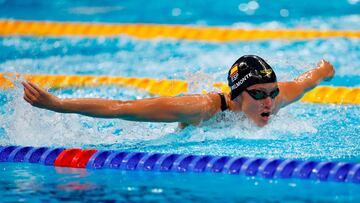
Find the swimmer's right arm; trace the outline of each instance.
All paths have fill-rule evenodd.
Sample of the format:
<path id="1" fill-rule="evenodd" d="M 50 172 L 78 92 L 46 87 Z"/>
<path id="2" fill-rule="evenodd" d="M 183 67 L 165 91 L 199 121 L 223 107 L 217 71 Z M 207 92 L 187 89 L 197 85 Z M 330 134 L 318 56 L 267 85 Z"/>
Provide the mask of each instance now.
<path id="1" fill-rule="evenodd" d="M 27 102 L 36 107 L 50 110 L 62 113 L 75 113 L 93 117 L 106 118 L 119 118 L 127 120 L 136 121 L 167 122 L 181 122 L 191 124 L 196 124 L 202 120 L 206 120 L 218 111 L 216 106 L 219 106 L 217 99 L 212 98 L 218 98 L 217 94 L 211 95 L 190 95 L 178 97 L 162 97 L 147 99 L 127 101 L 104 99 L 93 99 L 89 98 L 75 99 L 61 99 L 53 95 L 39 87 L 35 84 L 30 82 L 23 82 L 24 90 L 24 98 Z"/>

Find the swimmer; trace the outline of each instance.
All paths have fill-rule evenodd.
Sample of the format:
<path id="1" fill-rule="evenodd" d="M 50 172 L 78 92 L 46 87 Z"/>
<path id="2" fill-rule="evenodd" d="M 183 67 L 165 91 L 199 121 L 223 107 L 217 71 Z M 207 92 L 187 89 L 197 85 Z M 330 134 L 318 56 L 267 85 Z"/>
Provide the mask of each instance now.
<path id="1" fill-rule="evenodd" d="M 118 118 L 133 121 L 156 122 L 179 122 L 179 127 L 183 128 L 189 125 L 198 125 L 214 116 L 218 113 L 223 111 L 242 112 L 259 127 L 265 126 L 273 116 L 282 108 L 298 100 L 308 91 L 315 87 L 322 81 L 326 81 L 331 80 L 335 72 L 333 67 L 329 62 L 322 60 L 318 63 L 317 67 L 301 75 L 292 81 L 278 82 L 275 73 L 269 64 L 263 59 L 258 56 L 252 55 L 246 55 L 239 58 L 231 67 L 228 73 L 228 84 L 231 90 L 229 94 L 217 93 L 197 94 L 169 97 L 161 97 L 128 101 L 105 99 L 90 98 L 68 99 L 61 99 L 43 89 L 31 82 L 22 82 L 24 89 L 24 99 L 33 106 L 61 113 L 74 113 L 93 117 L 104 118 Z"/>

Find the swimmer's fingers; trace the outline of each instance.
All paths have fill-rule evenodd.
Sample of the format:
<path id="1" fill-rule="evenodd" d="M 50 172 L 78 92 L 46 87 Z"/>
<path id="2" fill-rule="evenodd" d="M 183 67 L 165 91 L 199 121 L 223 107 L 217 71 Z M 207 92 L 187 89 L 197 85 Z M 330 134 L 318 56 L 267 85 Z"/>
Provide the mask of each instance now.
<path id="1" fill-rule="evenodd" d="M 329 81 L 334 77 L 335 71 L 335 70 L 333 66 L 330 62 L 323 59 L 318 63 L 318 67 L 319 67 L 325 70 L 324 81 Z"/>
<path id="2" fill-rule="evenodd" d="M 32 105 L 34 105 L 36 103 L 37 99 L 27 88 L 24 88 L 24 100 L 31 104 Z"/>
<path id="3" fill-rule="evenodd" d="M 22 83 L 24 87 L 24 100 L 34 106 L 40 107 L 42 108 L 47 101 L 48 100 L 44 94 L 40 91 L 37 90 L 40 88 L 34 88 L 34 84 L 30 85 L 32 84 L 29 82 L 22 82 Z M 42 91 L 44 91 L 43 89 Z"/>
<path id="4" fill-rule="evenodd" d="M 33 100 L 35 99 L 35 96 L 31 90 L 30 92 L 30 89 L 25 85 L 27 84 L 23 84 L 24 86 L 24 97 L 25 95 L 28 99 Z"/>
<path id="5" fill-rule="evenodd" d="M 324 66 L 327 62 L 326 60 L 322 59 L 318 62 L 317 66 L 320 67 Z"/>
<path id="6" fill-rule="evenodd" d="M 25 97 L 23 97 L 25 101 L 26 101 L 32 105 L 33 105 L 33 101 L 30 99 L 28 97 L 25 93 L 24 96 Z"/>
<path id="7" fill-rule="evenodd" d="M 40 94 L 47 94 L 48 92 L 40 87 L 34 83 L 29 81 L 28 84 L 35 90 Z"/>
<path id="8" fill-rule="evenodd" d="M 35 97 L 39 97 L 40 95 L 41 94 L 28 83 L 30 82 L 22 82 L 23 87 L 24 85 L 24 90 L 26 93 L 27 91 L 29 95 L 30 94 Z"/>
<path id="9" fill-rule="evenodd" d="M 333 78 L 335 73 L 334 69 L 333 69 L 324 80 L 324 81 L 328 81 L 327 82 L 332 80 L 332 78 Z"/>
<path id="10" fill-rule="evenodd" d="M 36 107 L 48 109 L 52 109 L 56 108 L 59 102 L 59 99 L 55 96 L 45 90 L 44 90 L 35 84 L 30 82 L 22 82 L 22 83 L 24 87 L 24 93 L 25 93 L 24 97 L 25 101 L 29 102 L 32 105 Z"/>

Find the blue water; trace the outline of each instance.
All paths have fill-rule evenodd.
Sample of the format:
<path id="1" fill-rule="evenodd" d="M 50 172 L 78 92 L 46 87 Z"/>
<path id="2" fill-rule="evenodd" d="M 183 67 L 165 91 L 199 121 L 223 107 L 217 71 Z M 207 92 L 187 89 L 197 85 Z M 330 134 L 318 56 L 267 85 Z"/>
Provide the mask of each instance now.
<path id="1" fill-rule="evenodd" d="M 295 158 L 305 160 L 318 160 L 360 162 L 360 105 L 313 104 L 298 102 L 283 109 L 267 127 L 259 129 L 247 121 L 239 121 L 241 115 L 227 114 L 225 121 L 217 122 L 211 120 L 198 127 L 178 131 L 176 123 L 145 123 L 131 122 L 114 119 L 96 119 L 78 115 L 60 114 L 34 108 L 22 100 L 22 89 L 18 80 L 14 89 L 0 91 L 0 145 L 58 146 L 152 152 L 286 158 Z M 198 93 L 203 90 L 218 91 L 210 85 L 214 82 L 225 82 L 227 68 L 242 54 L 256 54 L 262 56 L 273 66 L 280 80 L 290 80 L 315 66 L 322 57 L 331 61 L 336 69 L 336 74 L 332 81 L 321 84 L 335 86 L 360 87 L 360 39 L 337 38 L 293 41 L 277 40 L 247 42 L 213 43 L 164 39 L 140 40 L 126 36 L 85 38 L 74 37 L 45 38 L 12 36 L 0 38 L 0 72 L 125 76 L 176 79 L 183 79 L 190 82 L 189 93 Z M 360 187 L 354 184 L 324 183 L 296 180 L 271 180 L 238 176 L 202 174 L 145 173 L 104 170 L 92 171 L 65 169 L 34 165 L 0 163 L 0 192 L 4 202 L 19 201 L 107 201 L 117 200 L 121 202 L 167 201 L 224 202 L 292 202 L 331 201 L 354 202 L 359 201 Z M 342 1 L 251 1 L 207 1 L 205 6 L 204 1 L 158 1 L 149 3 L 144 1 L 4 1 L 0 2 L 0 19 L 11 19 L 100 22 L 183 24 L 248 28 L 305 28 L 347 30 L 359 30 L 359 2 L 354 0 Z M 153 97 L 145 92 L 121 87 L 100 87 L 54 90 L 49 90 L 61 98 L 93 97 L 129 100 Z"/>
<path id="2" fill-rule="evenodd" d="M 299 180 L 284 180 L 280 181 L 246 177 L 234 175 L 208 174 L 189 174 L 142 172 L 107 170 L 90 170 L 62 168 L 56 168 L 39 165 L 0 163 L 0 190 L 2 194 L 2 202 L 27 201 L 78 202 L 173 202 L 270 202 L 357 202 L 360 198 L 358 185 L 329 182 L 324 183 Z"/>

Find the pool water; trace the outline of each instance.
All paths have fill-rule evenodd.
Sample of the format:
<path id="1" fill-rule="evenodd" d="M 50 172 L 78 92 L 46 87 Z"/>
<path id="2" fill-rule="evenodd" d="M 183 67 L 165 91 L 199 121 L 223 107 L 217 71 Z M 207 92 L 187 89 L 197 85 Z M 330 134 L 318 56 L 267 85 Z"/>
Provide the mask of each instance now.
<path id="1" fill-rule="evenodd" d="M 68 0 L 51 1 L 37 0 L 2 0 L 0 3 L 0 17 L 10 19 L 65 21 L 103 22 L 118 23 L 145 23 L 168 24 L 184 24 L 199 25 L 249 27 L 285 28 L 303 27 L 307 28 L 328 29 L 359 30 L 360 28 L 357 24 L 359 17 L 359 12 L 360 6 L 357 0 L 336 0 L 318 1 L 306 0 L 302 1 L 280 0 L 276 1 L 276 3 L 265 0 L 229 0 L 225 3 L 220 1 L 204 1 L 198 0 L 190 1 L 174 0 L 170 2 L 165 0 L 154 1 L 150 3 L 145 0 L 139 0 L 135 1 L 127 0 L 120 1 L 108 0 L 104 1 L 80 0 L 75 2 Z"/>
<path id="2" fill-rule="evenodd" d="M 26 164 L 0 163 L 1 170 L 0 183 L 3 202 L 24 201 L 94 202 L 201 202 L 323 202 L 330 202 L 334 201 L 345 202 L 357 202 L 360 198 L 358 185 L 332 182 L 312 182 L 301 180 L 271 180 L 259 178 L 252 178 L 235 175 L 181 173 L 164 173 L 110 170 L 90 170 L 67 168 L 56 168 L 33 164 Z M 3 176 L 4 172 L 8 175 Z"/>
<path id="3" fill-rule="evenodd" d="M 44 146 L 51 147 L 72 147 L 151 152 L 209 155 L 221 155 L 330 161 L 360 162 L 360 105 L 315 104 L 298 102 L 285 108 L 265 128 L 257 128 L 242 116 L 226 112 L 225 119 L 218 121 L 214 119 L 204 122 L 200 127 L 190 127 L 180 131 L 175 123 L 146 123 L 132 122 L 115 119 L 98 119 L 69 114 L 59 114 L 35 108 L 24 102 L 20 81 L 14 80 L 16 88 L 0 91 L 0 145 Z M 332 62 L 337 73 L 331 82 L 324 82 L 320 85 L 360 87 L 360 39 L 338 38 L 290 41 L 284 40 L 271 40 L 267 41 L 216 43 L 167 39 L 140 40 L 125 36 L 103 37 L 38 37 L 10 36 L 0 38 L 0 72 L 123 76 L 168 79 L 182 79 L 190 82 L 189 93 L 199 93 L 203 90 L 218 91 L 210 85 L 214 82 L 225 82 L 228 67 L 240 56 L 246 54 L 256 54 L 266 59 L 274 68 L 280 81 L 290 80 L 315 66 L 320 59 L 324 58 Z M 68 169 L 26 164 L 0 163 L 0 192 L 4 202 L 23 201 L 86 201 L 153 202 L 164 201 L 229 202 L 292 202 L 331 201 L 354 202 L 359 201 L 360 187 L 355 184 L 290 180 L 272 180 L 230 175 L 208 174 L 185 174 L 97 170 Z M 131 23 L 189 24 L 199 26 L 222 26 L 234 28 L 265 28 L 269 29 L 288 28 L 313 28 L 323 30 L 358 30 L 360 4 L 357 0 L 339 1 L 311 1 L 305 2 L 284 0 L 273 3 L 266 1 L 246 1 L 208 2 L 205 6 L 202 1 L 160 1 L 150 4 L 140 1 L 17 1 L 0 1 L 0 18 L 6 19 Z M 83 88 L 51 89 L 50 91 L 62 98 L 93 97 L 129 100 L 153 97 L 145 92 L 128 88 L 106 86 L 94 88 Z"/>

